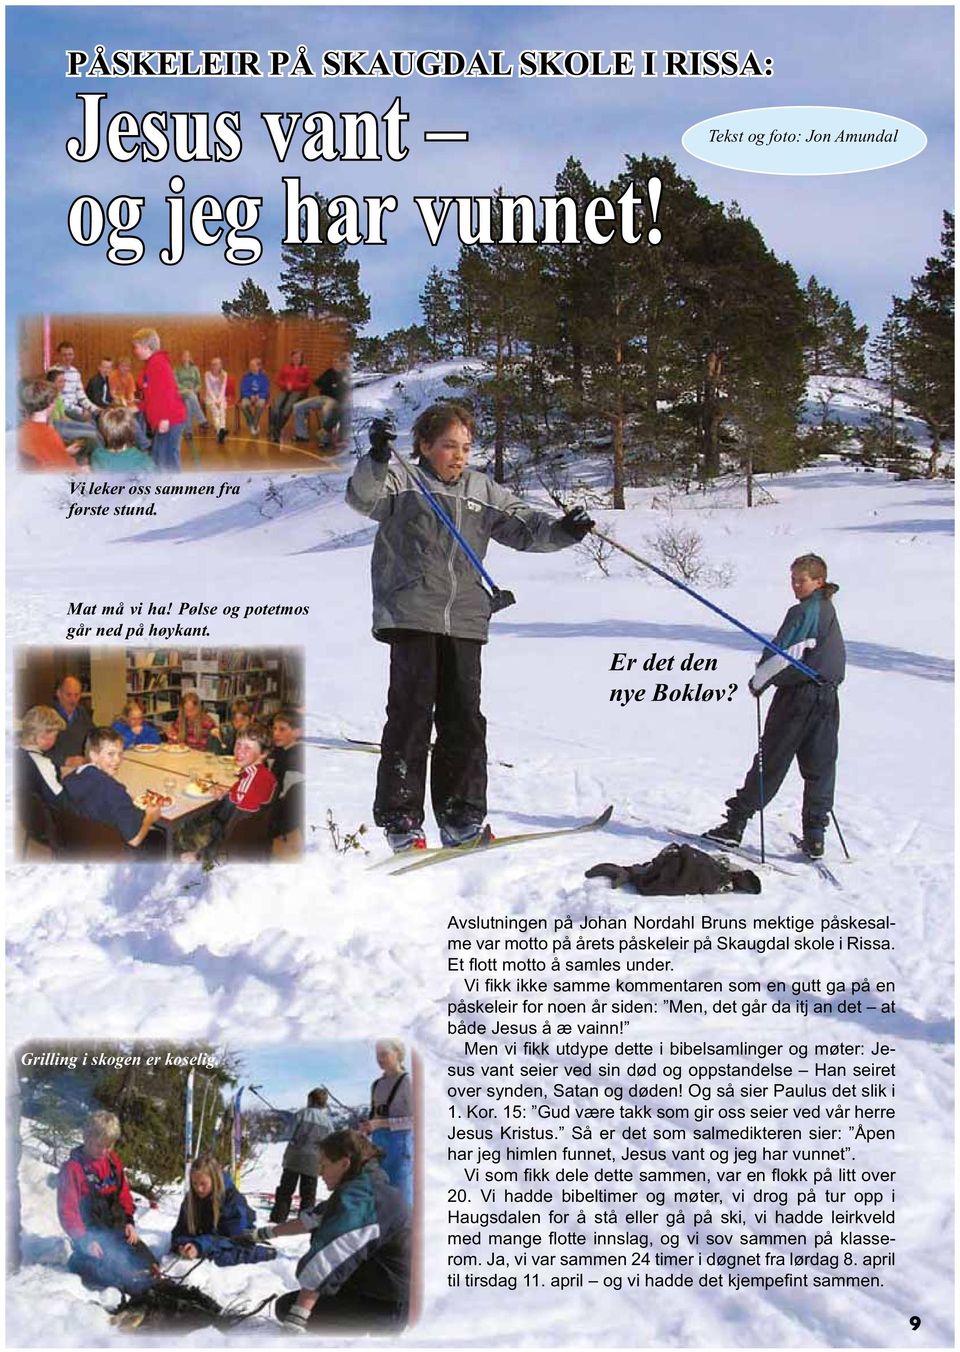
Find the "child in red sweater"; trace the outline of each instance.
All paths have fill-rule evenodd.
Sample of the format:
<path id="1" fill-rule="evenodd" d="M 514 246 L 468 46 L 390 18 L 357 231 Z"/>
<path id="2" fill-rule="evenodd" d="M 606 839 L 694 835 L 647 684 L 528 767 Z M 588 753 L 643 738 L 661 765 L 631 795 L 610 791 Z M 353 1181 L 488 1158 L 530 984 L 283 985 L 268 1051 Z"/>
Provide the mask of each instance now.
<path id="1" fill-rule="evenodd" d="M 289 363 L 280 370 L 276 378 L 277 393 L 271 406 L 270 425 L 270 437 L 272 441 L 279 441 L 284 426 L 295 404 L 306 397 L 310 387 L 310 370 L 304 363 L 304 353 L 300 350 L 293 350 L 291 354 Z"/>
<path id="2" fill-rule="evenodd" d="M 121 1159 L 113 1149 L 120 1135 L 119 1119 L 111 1112 L 95 1111 L 85 1121 L 83 1145 L 74 1149 L 59 1171 L 57 1189 L 58 1217 L 72 1244 L 72 1253 L 68 1266 L 88 1285 L 101 1288 L 115 1286 L 131 1294 L 144 1290 L 159 1274 L 159 1266 L 153 1252 L 141 1241 L 134 1224 L 134 1204 Z"/>
<path id="3" fill-rule="evenodd" d="M 161 350 L 159 336 L 156 330 L 144 327 L 132 335 L 133 354 L 145 364 L 141 376 L 143 391 L 142 409 L 153 432 L 151 453 L 157 470 L 161 472 L 180 472 L 180 444 L 187 420 L 186 408 L 179 393 L 172 365 L 166 352 Z"/>
<path id="4" fill-rule="evenodd" d="M 232 788 L 216 786 L 212 792 L 219 800 L 209 817 L 196 824 L 189 823 L 178 834 L 177 843 L 181 850 L 181 862 L 199 862 L 211 867 L 217 850 L 225 834 L 228 824 L 236 813 L 255 814 L 270 804 L 276 792 L 277 780 L 264 761 L 273 743 L 272 732 L 258 724 L 251 724 L 238 734 L 233 754 L 241 770 Z"/>

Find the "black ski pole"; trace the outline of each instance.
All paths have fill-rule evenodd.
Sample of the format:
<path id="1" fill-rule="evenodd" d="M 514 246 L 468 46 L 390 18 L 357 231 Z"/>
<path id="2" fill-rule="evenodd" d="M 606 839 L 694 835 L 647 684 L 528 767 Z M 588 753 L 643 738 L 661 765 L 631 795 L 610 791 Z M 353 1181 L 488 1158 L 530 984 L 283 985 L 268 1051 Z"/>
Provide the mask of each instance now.
<path id="1" fill-rule="evenodd" d="M 352 1121 L 359 1121 L 360 1119 L 356 1111 L 356 1109 L 347 1105 L 335 1097 L 332 1092 L 328 1089 L 328 1100 L 347 1113 Z"/>
<path id="2" fill-rule="evenodd" d="M 283 1111 L 278 1109 L 266 1099 L 264 1097 L 259 1091 L 260 1086 L 248 1085 L 248 1089 L 269 1108 L 274 1112 L 278 1112 Z"/>
<path id="3" fill-rule="evenodd" d="M 756 700 L 757 720 L 757 730 L 758 752 L 757 751 L 760 802 L 759 811 L 760 841 L 760 857 L 761 863 L 765 863 L 764 802 L 765 798 L 764 781 L 764 767 L 760 699 L 758 696 Z"/>
<path id="4" fill-rule="evenodd" d="M 849 861 L 851 857 L 847 847 L 836 816 L 831 808 L 830 816 L 840 841 L 846 859 Z"/>

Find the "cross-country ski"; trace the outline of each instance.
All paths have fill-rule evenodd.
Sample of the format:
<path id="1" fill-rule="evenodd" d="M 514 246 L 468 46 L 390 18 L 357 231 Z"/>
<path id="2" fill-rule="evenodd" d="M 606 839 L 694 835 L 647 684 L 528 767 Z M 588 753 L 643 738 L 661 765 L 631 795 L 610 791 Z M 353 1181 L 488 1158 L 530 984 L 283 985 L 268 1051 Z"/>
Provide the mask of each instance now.
<path id="1" fill-rule="evenodd" d="M 485 855 L 494 850 L 601 830 L 611 819 L 613 808 L 611 804 L 594 819 L 574 826 L 496 836 L 486 830 L 475 842 L 458 847 L 445 847 L 433 850 L 411 851 L 409 855 L 401 855 L 399 863 L 396 858 L 384 861 L 386 865 L 398 864 L 389 874 L 393 877 L 413 872 L 433 865 L 458 859 L 463 860 L 479 855 Z"/>

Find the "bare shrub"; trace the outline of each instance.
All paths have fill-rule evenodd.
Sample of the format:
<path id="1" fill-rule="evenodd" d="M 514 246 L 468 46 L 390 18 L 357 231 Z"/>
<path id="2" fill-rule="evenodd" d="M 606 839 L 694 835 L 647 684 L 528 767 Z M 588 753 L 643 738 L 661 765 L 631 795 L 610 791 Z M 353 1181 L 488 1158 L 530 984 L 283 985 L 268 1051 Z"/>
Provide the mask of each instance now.
<path id="1" fill-rule="evenodd" d="M 615 551 L 615 547 L 611 541 L 591 532 L 575 547 L 578 553 L 593 562 L 604 576 L 610 576 L 609 563 Z M 615 538 L 612 528 L 605 533 L 610 537 Z"/>
<path id="2" fill-rule="evenodd" d="M 667 571 L 689 583 L 715 586 L 721 588 L 730 586 L 735 577 L 735 566 L 727 560 L 713 566 L 705 557 L 703 538 L 694 528 L 675 525 L 672 521 L 660 526 L 655 536 L 647 537 L 647 543 Z"/>

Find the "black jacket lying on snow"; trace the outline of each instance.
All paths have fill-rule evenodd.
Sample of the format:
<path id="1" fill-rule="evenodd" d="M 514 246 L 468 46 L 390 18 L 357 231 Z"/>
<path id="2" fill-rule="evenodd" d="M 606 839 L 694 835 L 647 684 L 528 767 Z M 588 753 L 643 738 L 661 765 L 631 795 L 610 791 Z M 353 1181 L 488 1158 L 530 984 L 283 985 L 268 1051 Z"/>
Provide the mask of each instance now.
<path id="1" fill-rule="evenodd" d="M 686 844 L 671 844 L 663 849 L 654 859 L 646 863 L 624 866 L 610 863 L 598 864 L 585 872 L 586 878 L 603 877 L 609 878 L 614 888 L 628 885 L 639 894 L 649 896 L 707 895 L 728 892 L 761 893 L 760 879 L 750 870 L 732 870 L 725 861 Z"/>

